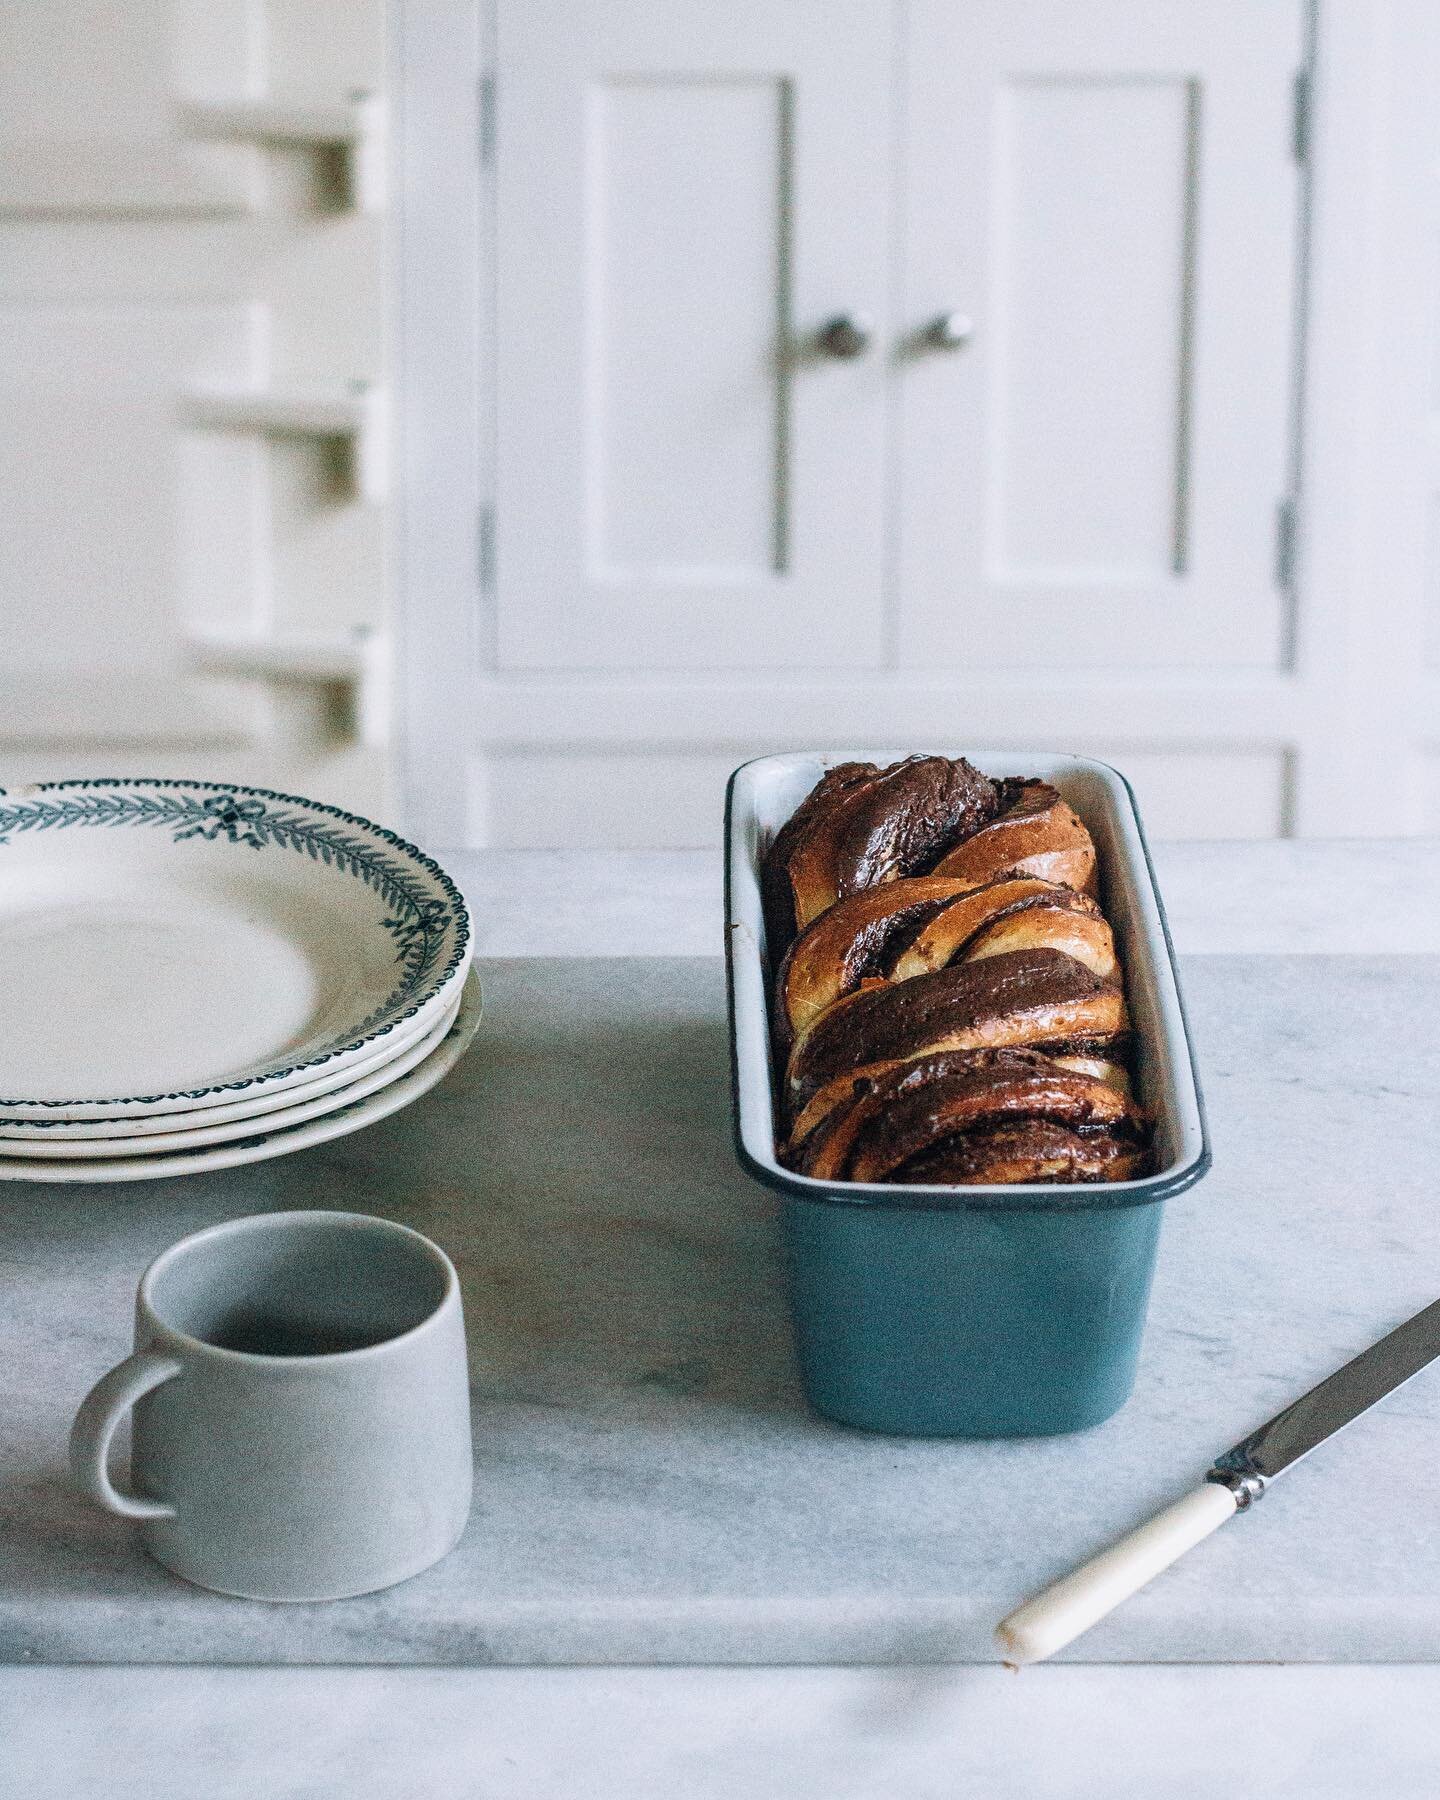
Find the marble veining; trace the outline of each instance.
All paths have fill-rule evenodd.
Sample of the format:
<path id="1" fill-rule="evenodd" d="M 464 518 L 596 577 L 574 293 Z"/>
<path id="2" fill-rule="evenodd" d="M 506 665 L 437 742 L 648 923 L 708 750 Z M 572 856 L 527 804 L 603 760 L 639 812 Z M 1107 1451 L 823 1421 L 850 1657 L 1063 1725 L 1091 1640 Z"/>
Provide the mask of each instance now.
<path id="1" fill-rule="evenodd" d="M 1301 957 L 1190 958 L 1184 973 L 1212 1119 L 1215 1171 L 1168 1211 L 1139 1388 L 1117 1418 L 1079 1438 L 987 1445 L 868 1438 L 824 1423 L 804 1410 L 791 1360 L 771 1198 L 741 1175 L 730 1153 L 722 976 L 716 960 L 489 962 L 483 1034 L 455 1074 L 418 1105 L 362 1134 L 282 1161 L 142 1188 L 11 1188 L 0 1195 L 6 1431 L 0 1441 L 0 1655 L 12 1663 L 912 1663 L 990 1660 L 989 1628 L 1018 1598 L 1183 1490 L 1227 1443 L 1436 1294 L 1440 1225 L 1427 1139 L 1439 1072 L 1440 959 Z M 240 1213 L 302 1204 L 368 1209 L 409 1222 L 446 1245 L 461 1268 L 471 1335 L 476 1437 L 476 1509 L 461 1548 L 439 1567 L 381 1596 L 321 1606 L 273 1607 L 193 1591 L 144 1559 L 127 1528 L 71 1496 L 62 1467 L 68 1418 L 92 1379 L 126 1350 L 133 1283 L 152 1254 L 189 1229 Z M 1433 1482 L 1440 1376 L 1426 1376 L 1305 1466 L 1068 1653 L 1082 1661 L 1440 1661 L 1440 1515 Z"/>

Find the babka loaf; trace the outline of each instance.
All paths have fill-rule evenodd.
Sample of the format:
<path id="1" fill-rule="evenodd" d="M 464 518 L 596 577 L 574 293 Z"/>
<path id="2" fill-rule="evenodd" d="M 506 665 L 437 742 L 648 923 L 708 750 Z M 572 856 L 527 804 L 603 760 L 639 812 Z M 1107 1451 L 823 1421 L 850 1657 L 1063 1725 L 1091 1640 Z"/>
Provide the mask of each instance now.
<path id="1" fill-rule="evenodd" d="M 830 770 L 775 837 L 762 872 L 772 958 L 783 948 L 773 985 L 772 1025 L 780 1078 L 781 1160 L 799 1172 L 826 1180 L 942 1184 L 1122 1181 L 1145 1171 L 1148 1132 L 1130 1085 L 1131 1032 L 1113 934 L 1098 902 L 1097 853 L 1085 825 L 1051 785 L 1033 780 L 990 780 L 962 759 L 916 756 L 889 767 L 850 762 Z"/>

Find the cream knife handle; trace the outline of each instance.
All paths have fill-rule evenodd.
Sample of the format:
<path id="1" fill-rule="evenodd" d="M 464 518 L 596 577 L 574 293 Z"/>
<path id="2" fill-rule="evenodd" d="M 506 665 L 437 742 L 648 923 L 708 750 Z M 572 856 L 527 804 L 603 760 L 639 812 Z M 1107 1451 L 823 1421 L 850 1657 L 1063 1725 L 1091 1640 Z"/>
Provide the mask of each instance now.
<path id="1" fill-rule="evenodd" d="M 1006 1661 L 1017 1665 L 1045 1660 L 1078 1637 L 1233 1516 L 1237 1508 L 1237 1494 L 1220 1482 L 1206 1481 L 1093 1559 L 1030 1599 L 1000 1623 L 995 1634 Z"/>

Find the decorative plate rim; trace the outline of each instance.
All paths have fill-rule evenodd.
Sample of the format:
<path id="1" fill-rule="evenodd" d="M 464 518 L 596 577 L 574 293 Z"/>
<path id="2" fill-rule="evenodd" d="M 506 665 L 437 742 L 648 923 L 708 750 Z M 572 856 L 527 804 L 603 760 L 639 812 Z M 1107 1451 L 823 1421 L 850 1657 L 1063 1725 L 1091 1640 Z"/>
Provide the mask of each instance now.
<path id="1" fill-rule="evenodd" d="M 302 1072 L 318 1069 L 381 1039 L 434 1001 L 469 962 L 471 935 L 468 907 L 455 881 L 436 860 L 407 839 L 372 820 L 323 801 L 248 784 L 170 777 L 80 777 L 29 784 L 17 789 L 0 788 L 0 801 L 17 808 L 38 804 L 44 795 L 79 789 L 167 789 L 240 796 L 302 808 L 358 828 L 415 864 L 438 886 L 449 907 L 444 926 L 455 934 L 447 961 L 420 997 L 391 1015 L 392 1006 L 399 1005 L 404 983 L 346 1040 L 288 1066 L 230 1080 L 158 1094 L 48 1099 L 0 1097 L 0 1109 L 23 1108 L 57 1109 L 84 1106 L 151 1106 L 167 1101 L 191 1101 L 276 1084 Z M 263 847 L 252 833 L 255 825 L 274 821 L 212 814 L 211 842 L 223 832 L 232 843 L 247 842 Z M 120 822 L 97 817 L 72 822 L 100 826 Z M 0 852 L 9 841 L 9 831 L 0 823 Z M 204 835 L 199 825 L 185 830 L 183 836 Z M 367 1029 L 373 1020 L 383 1015 L 386 1023 Z M 236 832 L 238 823 L 249 827 L 251 835 Z M 312 849 L 311 860 L 321 860 Z"/>
<path id="2" fill-rule="evenodd" d="M 138 1136 L 52 1140 L 46 1137 L 0 1137 L 0 1162 L 50 1160 L 58 1165 L 188 1153 L 271 1133 L 290 1130 L 366 1103 L 423 1064 L 445 1041 L 459 1016 L 461 994 L 451 1010 L 442 1013 L 391 1060 L 360 1075 L 354 1083 L 310 1099 L 300 1099 L 271 1113 L 238 1117 L 201 1126 L 189 1126 L 190 1113 L 149 1115 L 168 1122 L 165 1131 Z M 66 1122 L 49 1119 L 33 1121 L 42 1134 Z M 354 1087 L 367 1089 L 358 1095 Z"/>
<path id="3" fill-rule="evenodd" d="M 322 1148 L 396 1116 L 430 1092 L 450 1074 L 471 1049 L 483 1020 L 483 994 L 473 964 L 466 975 L 461 1006 L 444 1037 L 426 1060 L 388 1086 L 335 1112 L 291 1127 L 183 1153 L 166 1151 L 151 1157 L 58 1163 L 16 1158 L 0 1163 L 0 1183 L 78 1186 L 113 1186 L 214 1174 Z"/>

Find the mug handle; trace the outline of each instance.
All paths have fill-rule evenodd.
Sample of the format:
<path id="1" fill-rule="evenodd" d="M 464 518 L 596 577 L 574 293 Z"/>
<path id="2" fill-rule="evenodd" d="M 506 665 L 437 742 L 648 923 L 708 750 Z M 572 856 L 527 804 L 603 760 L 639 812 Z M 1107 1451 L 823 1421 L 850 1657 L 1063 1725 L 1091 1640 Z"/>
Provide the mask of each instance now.
<path id="1" fill-rule="evenodd" d="M 81 1404 L 70 1433 L 69 1455 L 72 1477 L 80 1490 L 100 1507 L 121 1517 L 146 1520 L 173 1518 L 177 1510 L 170 1504 L 122 1492 L 111 1481 L 107 1462 L 112 1440 L 126 1412 L 144 1395 L 182 1373 L 182 1364 L 175 1358 L 147 1350 L 134 1353 L 100 1379 Z"/>

